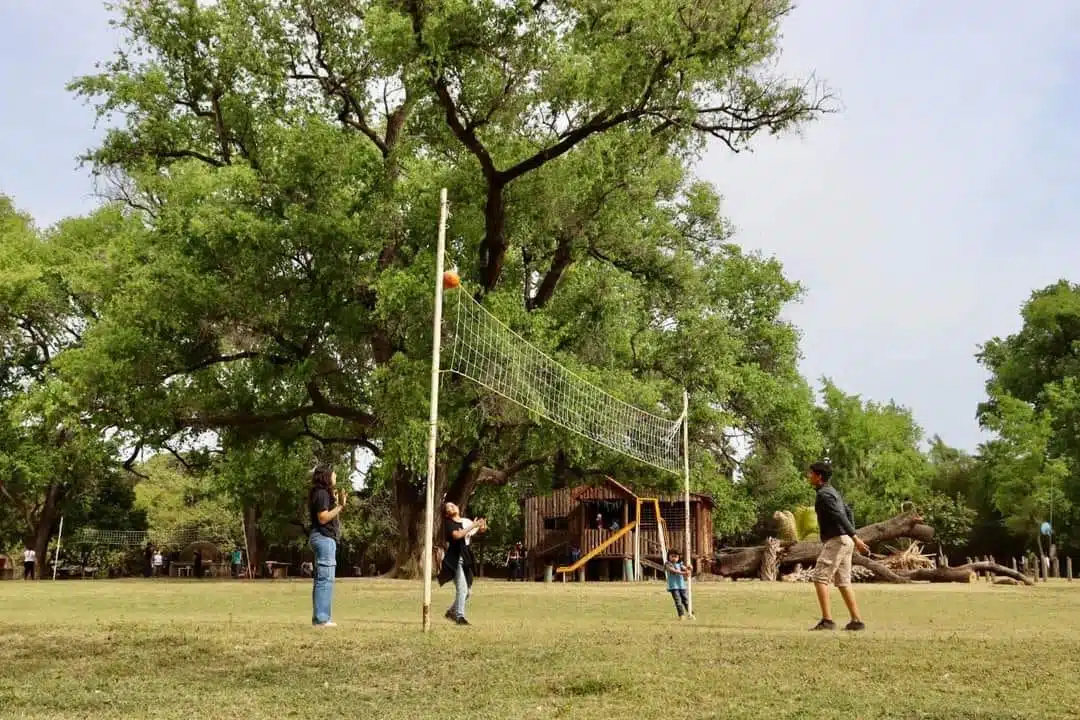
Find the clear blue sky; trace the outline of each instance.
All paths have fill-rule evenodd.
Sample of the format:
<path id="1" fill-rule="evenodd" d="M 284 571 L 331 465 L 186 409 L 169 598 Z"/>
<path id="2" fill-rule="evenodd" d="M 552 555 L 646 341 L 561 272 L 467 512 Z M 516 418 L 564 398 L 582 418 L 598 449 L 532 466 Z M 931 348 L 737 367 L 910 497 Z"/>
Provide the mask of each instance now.
<path id="1" fill-rule="evenodd" d="M 804 371 L 811 378 L 829 374 L 847 391 L 911 406 L 925 429 L 969 449 L 981 439 L 973 417 L 985 380 L 973 357 L 978 343 L 1018 328 L 1018 309 L 1031 290 L 1069 275 L 1080 280 L 1080 200 L 1080 2 L 1045 0 L 1031 6 L 997 0 L 873 2 L 869 0 L 813 0 L 796 10 L 786 27 L 781 69 L 795 76 L 814 71 L 839 94 L 843 111 L 808 128 L 800 137 L 761 140 L 755 153 L 735 156 L 717 148 L 704 159 L 699 172 L 721 188 L 743 245 L 780 256 L 790 276 L 807 285 L 808 298 L 789 315 L 803 329 Z M 77 169 L 76 156 L 96 142 L 92 113 L 64 91 L 65 83 L 111 53 L 117 43 L 98 0 L 4 0 L 0 14 L 0 188 L 44 225 L 95 206 L 89 173 Z"/>

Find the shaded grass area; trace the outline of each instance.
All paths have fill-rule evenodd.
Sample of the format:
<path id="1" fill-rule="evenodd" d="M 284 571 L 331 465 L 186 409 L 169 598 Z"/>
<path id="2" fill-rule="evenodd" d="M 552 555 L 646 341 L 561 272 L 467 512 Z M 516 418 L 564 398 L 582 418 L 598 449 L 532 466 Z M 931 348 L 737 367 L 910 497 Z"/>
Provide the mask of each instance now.
<path id="1" fill-rule="evenodd" d="M 817 616 L 809 585 L 704 582 L 695 586 L 696 621 L 679 623 L 662 585 L 477 583 L 470 609 L 471 627 L 461 628 L 438 619 L 433 634 L 420 633 L 419 583 L 355 580 L 337 584 L 334 630 L 310 629 L 310 585 L 300 582 L 78 581 L 0 584 L 0 717 L 25 718 L 446 718 L 467 715 L 474 718 L 1070 718 L 1080 716 L 1080 583 L 1021 588 L 985 586 L 861 586 L 857 588 L 870 629 L 862 635 L 808 633 Z M 449 588 L 436 591 L 435 616 L 451 601 Z"/>

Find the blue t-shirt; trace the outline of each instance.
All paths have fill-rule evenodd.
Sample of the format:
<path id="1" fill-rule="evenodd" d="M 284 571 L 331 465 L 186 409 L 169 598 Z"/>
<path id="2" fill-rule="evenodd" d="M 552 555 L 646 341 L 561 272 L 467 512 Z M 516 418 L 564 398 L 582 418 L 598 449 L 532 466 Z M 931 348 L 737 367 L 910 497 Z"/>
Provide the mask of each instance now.
<path id="1" fill-rule="evenodd" d="M 686 583 L 686 577 L 674 571 L 681 571 L 685 569 L 685 565 L 682 561 L 675 563 L 666 562 L 665 567 L 668 590 L 685 590 L 687 586 Z"/>

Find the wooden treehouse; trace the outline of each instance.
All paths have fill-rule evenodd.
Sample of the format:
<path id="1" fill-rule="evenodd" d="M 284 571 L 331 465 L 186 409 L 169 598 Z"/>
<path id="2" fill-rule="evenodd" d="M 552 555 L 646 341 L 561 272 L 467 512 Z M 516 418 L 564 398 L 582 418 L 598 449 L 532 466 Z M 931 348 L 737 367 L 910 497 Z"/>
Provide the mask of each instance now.
<path id="1" fill-rule="evenodd" d="M 647 569 L 661 573 L 666 549 L 676 549 L 685 555 L 685 509 L 683 496 L 640 497 L 613 479 L 607 477 L 601 485 L 559 489 L 548 495 L 528 497 L 524 500 L 525 542 L 530 570 L 533 576 L 555 572 L 567 577 L 600 580 L 645 578 Z M 690 523 L 692 558 L 695 572 L 710 566 L 713 553 L 712 513 L 714 502 L 708 495 L 690 494 Z"/>

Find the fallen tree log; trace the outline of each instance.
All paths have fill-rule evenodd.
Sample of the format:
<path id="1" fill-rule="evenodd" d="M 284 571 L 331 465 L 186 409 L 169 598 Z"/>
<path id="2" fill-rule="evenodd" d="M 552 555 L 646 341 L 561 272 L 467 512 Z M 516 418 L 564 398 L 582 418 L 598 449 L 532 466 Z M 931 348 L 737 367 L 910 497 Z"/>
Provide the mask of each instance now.
<path id="1" fill-rule="evenodd" d="M 872 572 L 875 580 L 892 583 L 901 584 L 911 582 L 911 579 L 903 574 L 894 571 L 885 565 L 865 556 L 856 553 L 853 557 L 853 565 L 866 568 Z"/>
<path id="2" fill-rule="evenodd" d="M 947 567 L 927 569 L 923 568 L 904 572 L 903 576 L 910 581 L 918 581 L 934 583 L 974 583 L 977 579 L 977 573 L 968 566 L 960 566 L 958 567 Z"/>
<path id="3" fill-rule="evenodd" d="M 857 535 L 869 545 L 904 537 L 915 539 L 925 543 L 935 537 L 933 528 L 922 523 L 922 518 L 913 513 L 905 513 L 884 521 L 857 529 Z M 741 548 L 731 548 L 719 551 L 715 557 L 714 572 L 722 576 L 735 577 L 757 577 L 766 551 L 764 546 Z M 820 541 L 789 543 L 782 548 L 778 560 L 780 566 L 811 562 L 816 559 L 823 546 Z"/>
<path id="4" fill-rule="evenodd" d="M 940 582 L 974 582 L 979 572 L 987 572 L 998 576 L 1010 578 L 1026 585 L 1034 585 L 1033 581 L 1023 574 L 994 562 L 985 561 L 983 562 L 974 562 L 960 566 L 908 571 L 901 574 L 915 581 Z"/>

